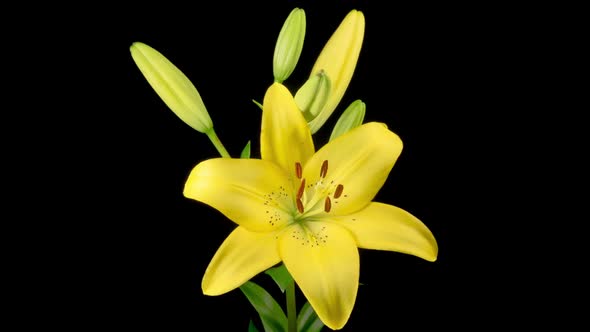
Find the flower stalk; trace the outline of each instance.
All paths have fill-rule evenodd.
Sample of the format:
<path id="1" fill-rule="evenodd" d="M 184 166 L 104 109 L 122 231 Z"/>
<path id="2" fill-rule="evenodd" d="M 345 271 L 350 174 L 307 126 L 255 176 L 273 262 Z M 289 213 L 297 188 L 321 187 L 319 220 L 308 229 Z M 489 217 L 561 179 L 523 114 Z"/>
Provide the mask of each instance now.
<path id="1" fill-rule="evenodd" d="M 295 281 L 291 280 L 286 290 L 287 311 L 288 325 L 288 332 L 297 332 L 297 317 L 296 302 L 295 285 Z"/>
<path id="2" fill-rule="evenodd" d="M 228 152 L 218 137 L 213 127 L 206 131 L 205 133 L 222 157 L 227 158 L 231 158 L 230 154 Z"/>

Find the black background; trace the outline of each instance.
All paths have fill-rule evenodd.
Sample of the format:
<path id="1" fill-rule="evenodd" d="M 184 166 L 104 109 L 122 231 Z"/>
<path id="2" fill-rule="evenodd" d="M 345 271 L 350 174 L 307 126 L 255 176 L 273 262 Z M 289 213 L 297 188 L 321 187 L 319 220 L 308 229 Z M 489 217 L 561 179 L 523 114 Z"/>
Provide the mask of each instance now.
<path id="1" fill-rule="evenodd" d="M 252 141 L 253 157 L 259 157 L 260 111 L 250 100 L 261 100 L 272 81 L 272 58 L 277 34 L 292 7 L 306 10 L 307 34 L 299 65 L 285 84 L 294 92 L 305 81 L 320 49 L 350 9 L 362 10 L 366 19 L 365 39 L 355 74 L 337 111 L 314 138 L 317 146 L 324 145 L 340 112 L 356 98 L 367 103 L 366 121 L 383 121 L 404 140 L 404 150 L 376 200 L 401 207 L 419 217 L 435 235 L 439 245 L 439 259 L 433 263 L 399 253 L 361 250 L 361 283 L 354 311 L 344 331 L 419 329 L 425 327 L 478 329 L 550 320 L 548 316 L 534 320 L 521 308 L 540 307 L 548 293 L 538 293 L 530 269 L 540 267 L 527 246 L 520 245 L 519 231 L 529 225 L 525 200 L 520 199 L 522 187 L 536 183 L 518 158 L 533 153 L 532 137 L 510 141 L 529 111 L 523 104 L 530 64 L 523 50 L 534 38 L 534 27 L 518 23 L 519 16 L 508 7 L 418 4 L 381 4 L 374 1 L 258 1 L 237 3 L 153 4 L 34 8 L 43 19 L 24 20 L 12 27 L 14 47 L 7 48 L 7 70 L 18 74 L 9 82 L 17 93 L 11 96 L 20 111 L 11 113 L 25 126 L 7 139 L 11 162 L 22 176 L 6 177 L 17 184 L 10 198 L 24 205 L 17 206 L 18 244 L 12 247 L 19 296 L 13 307 L 24 310 L 23 325 L 37 324 L 81 331 L 97 329 L 160 330 L 165 331 L 246 330 L 250 318 L 257 322 L 256 313 L 239 290 L 215 298 L 201 294 L 200 281 L 210 258 L 235 225 L 213 209 L 183 197 L 182 190 L 187 175 L 198 162 L 218 155 L 206 137 L 184 124 L 164 105 L 139 72 L 128 51 L 132 42 L 141 41 L 160 51 L 187 75 L 199 90 L 221 140 L 235 157 L 248 140 Z M 255 277 L 284 303 L 268 276 Z M 540 268 L 545 269 L 556 261 L 546 250 Z"/>

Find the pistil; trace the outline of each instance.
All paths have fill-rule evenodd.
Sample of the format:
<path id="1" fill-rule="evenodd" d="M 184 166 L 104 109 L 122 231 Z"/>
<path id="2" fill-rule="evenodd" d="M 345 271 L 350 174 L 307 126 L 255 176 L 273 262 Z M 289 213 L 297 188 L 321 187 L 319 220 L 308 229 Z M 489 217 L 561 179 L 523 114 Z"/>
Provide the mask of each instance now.
<path id="1" fill-rule="evenodd" d="M 325 185 L 324 181 L 327 175 L 329 163 L 328 160 L 323 160 L 320 170 L 320 178 L 317 182 L 306 186 L 306 180 L 302 174 L 302 167 L 300 162 L 295 162 L 295 169 L 297 178 L 301 180 L 297 191 L 295 200 L 297 206 L 297 210 L 300 214 L 297 219 L 301 220 L 323 212 L 329 213 L 331 211 L 333 203 L 338 203 L 338 199 L 343 196 L 344 186 L 341 184 L 336 184 L 335 188 L 332 180 L 329 185 Z M 306 189 L 312 191 L 306 193 Z"/>

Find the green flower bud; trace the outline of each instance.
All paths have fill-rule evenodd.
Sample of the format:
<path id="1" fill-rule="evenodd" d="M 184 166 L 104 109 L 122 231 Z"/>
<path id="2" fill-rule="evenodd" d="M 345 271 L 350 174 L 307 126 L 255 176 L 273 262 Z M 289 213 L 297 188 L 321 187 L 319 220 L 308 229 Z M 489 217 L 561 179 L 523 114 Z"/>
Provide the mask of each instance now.
<path id="1" fill-rule="evenodd" d="M 281 83 L 288 78 L 293 71 L 299 59 L 303 46 L 306 27 L 306 19 L 304 9 L 294 8 L 287 18 L 279 34 L 275 48 L 273 62 L 273 72 L 275 81 Z"/>
<path id="2" fill-rule="evenodd" d="M 365 114 L 366 110 L 366 104 L 359 99 L 352 102 L 346 110 L 342 114 L 334 127 L 330 137 L 330 141 L 343 134 L 361 125 L 364 119 Z"/>
<path id="3" fill-rule="evenodd" d="M 328 77 L 322 70 L 305 82 L 297 92 L 294 97 L 295 101 L 299 108 L 303 113 L 305 119 L 309 122 L 316 118 L 326 103 L 330 95 L 331 85 L 330 79 Z"/>
<path id="4" fill-rule="evenodd" d="M 130 48 L 132 57 L 138 67 L 151 86 L 170 109 L 183 121 L 191 127 L 200 132 L 205 133 L 209 132 L 213 126 L 212 121 L 196 88 L 186 76 L 181 71 L 159 52 L 147 45 L 140 42 L 134 42 Z"/>

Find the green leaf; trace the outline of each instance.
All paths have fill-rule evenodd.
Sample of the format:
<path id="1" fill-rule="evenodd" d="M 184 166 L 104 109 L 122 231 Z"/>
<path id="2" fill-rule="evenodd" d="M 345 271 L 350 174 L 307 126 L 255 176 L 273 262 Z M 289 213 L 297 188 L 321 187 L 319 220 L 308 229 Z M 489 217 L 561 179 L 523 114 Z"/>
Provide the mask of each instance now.
<path id="1" fill-rule="evenodd" d="M 262 111 L 263 109 L 263 105 L 255 100 L 252 100 L 254 104 L 258 106 Z"/>
<path id="2" fill-rule="evenodd" d="M 241 290 L 258 313 L 261 319 L 265 332 L 276 332 L 287 331 L 287 318 L 281 307 L 267 291 L 253 282 L 249 281 L 240 286 L 240 290 Z"/>
<path id="3" fill-rule="evenodd" d="M 254 324 L 255 323 L 251 320 L 250 320 L 248 328 L 248 332 L 259 332 L 259 331 Z"/>
<path id="4" fill-rule="evenodd" d="M 250 158 L 251 148 L 250 150 L 251 145 L 251 141 L 249 140 L 244 148 L 241 153 L 240 158 L 242 158 L 246 159 Z"/>
<path id="5" fill-rule="evenodd" d="M 264 272 L 269 275 L 270 275 L 277 284 L 283 293 L 289 284 L 294 281 L 292 277 L 286 268 L 284 264 L 280 265 L 269 269 Z"/>
<path id="6" fill-rule="evenodd" d="M 324 325 L 322 321 L 321 321 L 312 307 L 309 302 L 306 302 L 299 312 L 297 319 L 298 332 L 318 332 L 322 329 Z"/>

